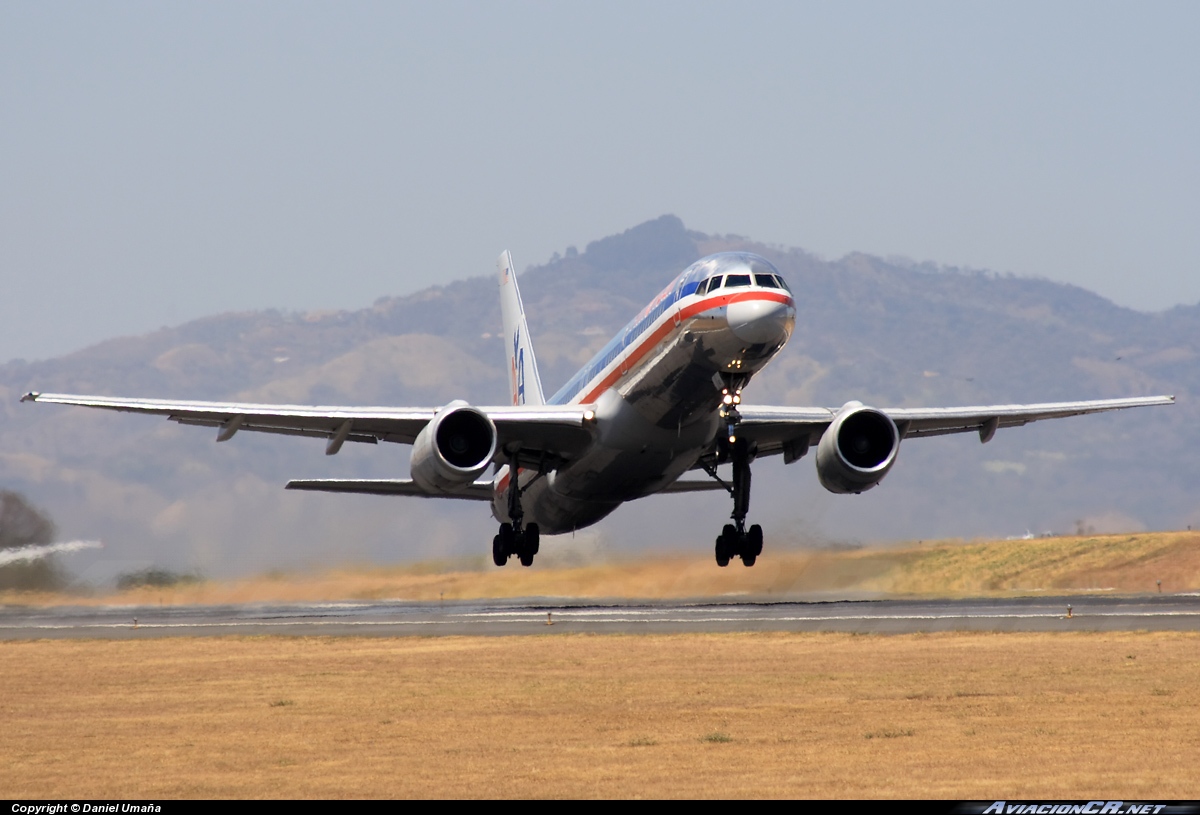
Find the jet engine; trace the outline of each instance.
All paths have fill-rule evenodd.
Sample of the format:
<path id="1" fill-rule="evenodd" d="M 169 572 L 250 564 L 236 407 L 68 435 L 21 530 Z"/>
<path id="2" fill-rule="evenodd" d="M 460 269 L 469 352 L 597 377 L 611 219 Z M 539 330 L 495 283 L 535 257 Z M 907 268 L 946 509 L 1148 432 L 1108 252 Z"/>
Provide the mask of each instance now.
<path id="1" fill-rule="evenodd" d="M 891 468 L 897 455 L 900 439 L 896 425 L 885 413 L 857 402 L 851 402 L 844 405 L 822 436 L 817 448 L 816 463 L 819 480 L 826 489 L 835 493 L 860 493 L 877 485 Z"/>
<path id="2" fill-rule="evenodd" d="M 431 492 L 453 493 L 464 488 L 485 472 L 496 451 L 497 433 L 495 426 L 486 414 L 462 401 L 454 401 L 442 408 L 417 436 L 413 445 L 410 463 L 410 476 L 421 487 Z"/>

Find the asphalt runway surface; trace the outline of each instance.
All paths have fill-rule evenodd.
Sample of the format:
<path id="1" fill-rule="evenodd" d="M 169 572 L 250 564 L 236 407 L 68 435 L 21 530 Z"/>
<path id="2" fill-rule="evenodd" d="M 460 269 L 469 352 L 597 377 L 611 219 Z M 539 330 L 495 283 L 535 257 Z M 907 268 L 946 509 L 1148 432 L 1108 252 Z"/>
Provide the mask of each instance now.
<path id="1" fill-rule="evenodd" d="M 59 638 L 119 639 L 179 636 L 262 635 L 307 636 L 490 636 L 579 633 L 708 633 L 762 631 L 828 631 L 884 634 L 947 631 L 1200 631 L 1200 592 L 1187 594 L 938 600 L 894 600 L 753 601 L 744 599 L 646 602 L 592 602 L 532 599 L 459 601 L 438 603 L 392 601 L 327 603 L 293 603 L 208 606 L 0 607 L 0 639 L 19 640 Z"/>

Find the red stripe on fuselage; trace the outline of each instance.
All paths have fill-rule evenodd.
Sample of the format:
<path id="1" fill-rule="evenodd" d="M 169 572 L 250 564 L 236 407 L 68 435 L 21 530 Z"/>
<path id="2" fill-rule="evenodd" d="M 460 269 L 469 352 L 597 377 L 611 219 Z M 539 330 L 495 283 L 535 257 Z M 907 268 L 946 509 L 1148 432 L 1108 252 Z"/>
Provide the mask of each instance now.
<path id="1" fill-rule="evenodd" d="M 615 383 L 640 361 L 672 331 L 677 327 L 674 323 L 675 312 L 664 312 L 662 324 L 651 332 L 647 338 L 631 350 L 624 358 L 618 357 L 614 362 L 614 369 L 608 374 L 599 379 L 583 397 L 572 401 L 573 405 L 592 401 Z M 731 303 L 758 300 L 794 305 L 793 298 L 785 293 L 772 291 L 745 291 L 729 294 L 723 294 L 707 297 L 680 309 L 678 313 L 681 322 L 705 311 L 725 306 Z M 508 488 L 511 472 L 504 474 L 494 491 L 500 495 Z M 522 470 L 518 467 L 518 477 Z"/>
<path id="2" fill-rule="evenodd" d="M 664 313 L 664 322 L 650 334 L 648 338 L 632 350 L 623 359 L 619 357 L 615 362 L 616 368 L 601 379 L 581 398 L 573 403 L 587 403 L 592 401 L 616 382 L 645 356 L 655 346 L 676 327 L 674 323 L 674 313 Z M 792 306 L 794 301 L 790 296 L 781 292 L 763 291 L 748 291 L 709 297 L 680 309 L 678 313 L 680 321 L 691 318 L 697 314 L 732 303 L 757 300 L 777 302 Z M 620 369 L 623 362 L 626 370 Z"/>
<path id="3" fill-rule="evenodd" d="M 494 486 L 494 493 L 498 494 L 502 493 L 506 490 L 510 480 L 510 473 L 506 473 L 501 479 L 498 485 Z M 518 478 L 521 471 L 518 467 Z"/>

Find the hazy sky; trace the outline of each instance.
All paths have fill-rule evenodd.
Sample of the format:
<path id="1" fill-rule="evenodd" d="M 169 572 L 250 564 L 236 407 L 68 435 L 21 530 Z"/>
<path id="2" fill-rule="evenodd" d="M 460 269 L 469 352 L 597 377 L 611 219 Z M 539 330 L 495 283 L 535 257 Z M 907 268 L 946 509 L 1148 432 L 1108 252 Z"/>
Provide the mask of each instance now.
<path id="1" fill-rule="evenodd" d="M 97 341 L 225 310 L 352 308 L 439 282 L 492 272 L 497 253 L 509 247 L 521 267 L 669 212 L 691 228 L 804 248 L 830 259 L 854 250 L 1066 280 L 1138 309 L 1159 309 L 1200 300 L 1200 3 L 1006 2 L 886 3 L 657 3 L 247 2 L 57 3 L 4 1 L 0 11 L 0 359 L 50 357 Z"/>

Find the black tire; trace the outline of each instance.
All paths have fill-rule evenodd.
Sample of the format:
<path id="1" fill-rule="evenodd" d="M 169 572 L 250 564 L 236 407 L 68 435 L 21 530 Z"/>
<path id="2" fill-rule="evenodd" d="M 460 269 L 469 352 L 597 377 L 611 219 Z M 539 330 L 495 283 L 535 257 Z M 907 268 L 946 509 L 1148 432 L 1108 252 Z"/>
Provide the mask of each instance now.
<path id="1" fill-rule="evenodd" d="M 760 525 L 755 524 L 751 526 L 748 532 L 743 559 L 747 555 L 751 556 L 751 561 L 746 565 L 753 565 L 753 559 L 762 553 L 763 545 L 763 532 Z"/>
<path id="2" fill-rule="evenodd" d="M 716 561 L 719 567 L 726 567 L 729 563 L 732 553 L 730 543 L 730 537 L 723 533 L 716 540 L 715 551 Z"/>
<path id="3" fill-rule="evenodd" d="M 742 561 L 744 566 L 749 567 L 753 566 L 756 561 L 756 556 L 747 554 L 742 554 Z"/>
<path id="4" fill-rule="evenodd" d="M 492 551 L 494 564 L 499 567 L 506 565 L 508 557 L 505 551 L 501 535 L 497 534 L 493 540 L 493 549 Z"/>
<path id="5" fill-rule="evenodd" d="M 525 567 L 530 567 L 534 560 L 534 553 L 524 546 L 520 550 L 519 558 L 521 565 Z"/>
<path id="6" fill-rule="evenodd" d="M 511 523 L 501 523 L 498 538 L 499 536 L 506 557 L 516 553 L 516 533 Z"/>
<path id="7" fill-rule="evenodd" d="M 530 552 L 531 557 L 539 552 L 540 546 L 540 530 L 538 524 L 532 523 L 525 527 L 525 547 Z"/>

